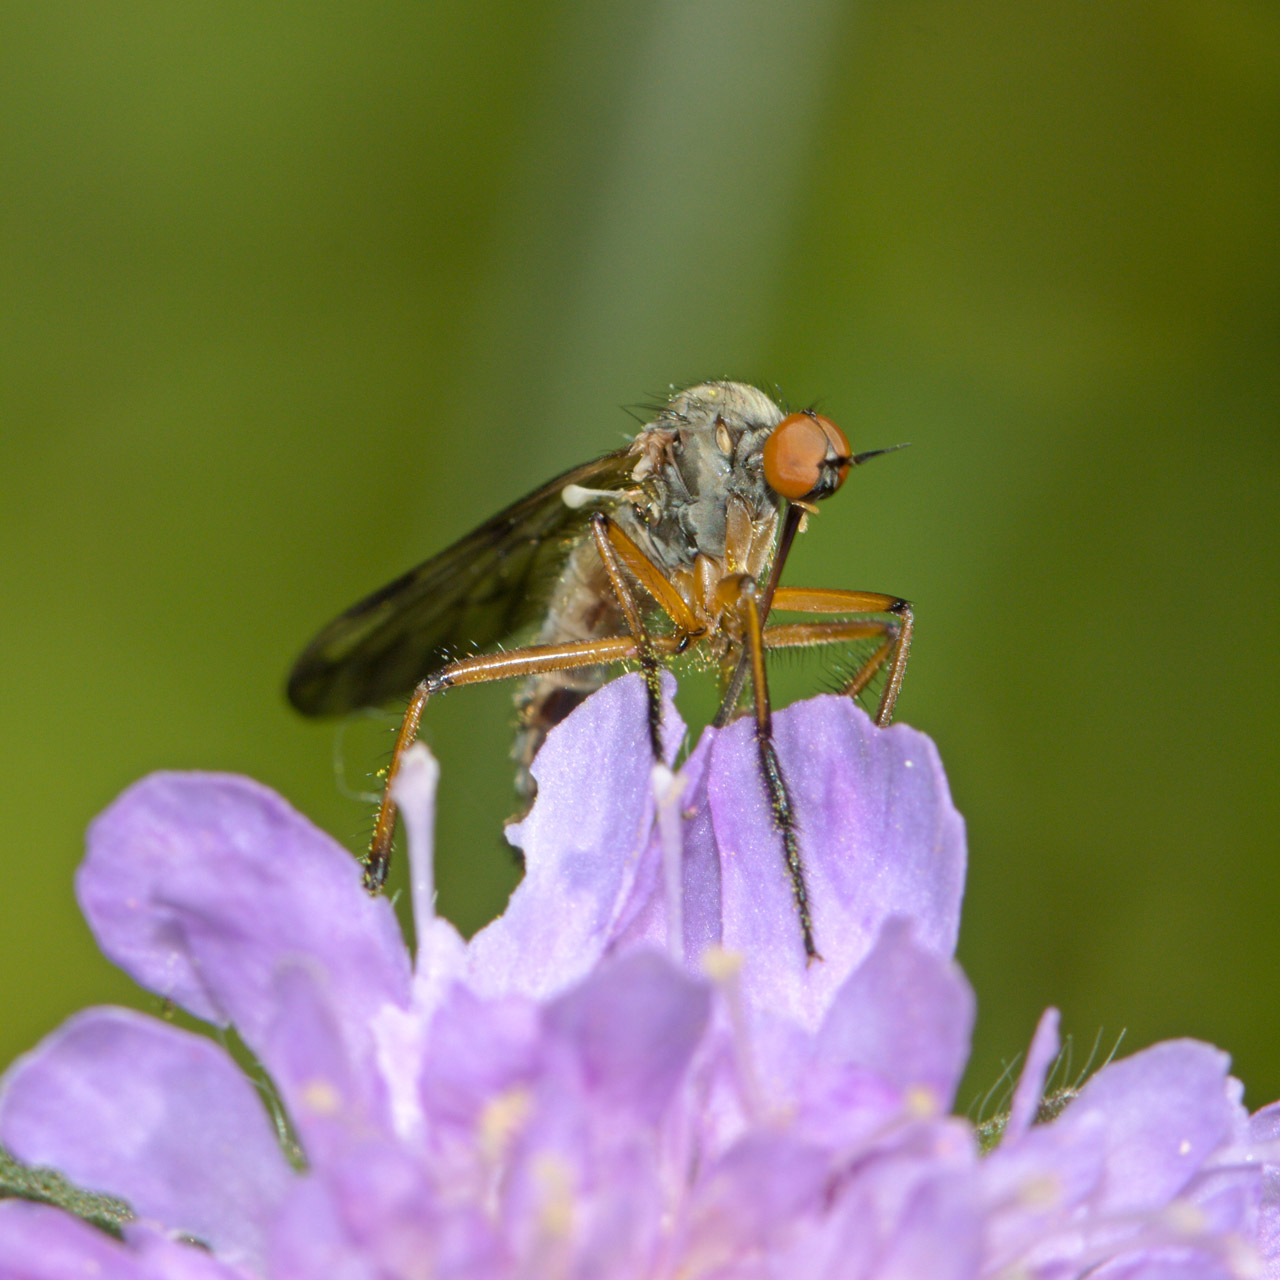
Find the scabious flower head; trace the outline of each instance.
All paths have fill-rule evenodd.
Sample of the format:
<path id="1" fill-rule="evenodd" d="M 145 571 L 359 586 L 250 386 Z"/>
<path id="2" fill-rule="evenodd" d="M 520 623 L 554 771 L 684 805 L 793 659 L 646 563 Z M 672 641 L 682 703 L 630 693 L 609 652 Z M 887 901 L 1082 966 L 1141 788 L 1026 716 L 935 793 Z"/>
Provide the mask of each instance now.
<path id="1" fill-rule="evenodd" d="M 846 699 L 818 698 L 776 716 L 777 749 L 796 810 L 820 962 L 806 963 L 795 903 L 761 782 L 750 723 L 707 732 L 678 773 L 651 762 L 640 679 L 626 676 L 596 694 L 550 736 L 534 767 L 539 800 L 511 834 L 527 869 L 504 914 L 467 943 L 433 911 L 431 852 L 435 764 L 417 748 L 400 775 L 418 946 L 410 957 L 388 902 L 367 896 L 351 857 L 268 790 L 241 777 L 157 774 L 128 791 L 92 825 L 78 896 L 103 950 L 151 991 L 241 1038 L 270 1077 L 277 1112 L 216 1042 L 122 1008 L 84 1011 L 12 1067 L 0 1091 L 0 1140 L 25 1163 L 57 1167 L 78 1185 L 122 1198 L 132 1210 L 118 1241 L 51 1205 L 0 1202 L 0 1276 L 399 1278 L 965 1280 L 982 1276 L 1170 1280 L 1252 1275 L 1277 1266 L 1275 1115 L 1246 1116 L 1223 1054 L 1195 1042 L 1170 1042 L 1103 1068 L 1051 1123 L 1034 1123 L 1057 1038 L 1052 1013 L 1038 1027 L 997 1149 L 983 1156 L 971 1125 L 948 1115 L 968 1051 L 975 1001 L 953 958 L 963 880 L 965 838 L 932 743 L 905 726 L 879 731 Z M 683 731 L 669 699 L 663 720 L 671 757 Z"/>

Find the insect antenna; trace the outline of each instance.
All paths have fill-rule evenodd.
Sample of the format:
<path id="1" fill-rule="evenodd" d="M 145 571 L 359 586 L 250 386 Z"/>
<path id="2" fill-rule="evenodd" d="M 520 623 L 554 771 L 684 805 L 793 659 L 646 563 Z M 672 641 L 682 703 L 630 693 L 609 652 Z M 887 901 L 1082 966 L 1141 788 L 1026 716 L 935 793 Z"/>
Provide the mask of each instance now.
<path id="1" fill-rule="evenodd" d="M 873 458 L 901 450 L 910 446 L 910 442 L 904 442 L 896 445 L 863 452 L 853 455 L 850 460 L 852 465 L 858 466 Z"/>

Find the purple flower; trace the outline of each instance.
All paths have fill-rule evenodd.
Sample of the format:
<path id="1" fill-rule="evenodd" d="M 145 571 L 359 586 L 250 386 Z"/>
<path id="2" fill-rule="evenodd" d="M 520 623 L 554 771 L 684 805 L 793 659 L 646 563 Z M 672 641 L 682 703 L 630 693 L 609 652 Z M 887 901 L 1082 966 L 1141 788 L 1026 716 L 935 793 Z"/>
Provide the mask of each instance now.
<path id="1" fill-rule="evenodd" d="M 795 801 L 821 962 L 806 964 L 794 901 L 759 777 L 750 724 L 706 733 L 678 774 L 651 763 L 639 678 L 610 683 L 550 736 L 534 768 L 540 799 L 510 837 L 523 848 L 527 871 L 503 915 L 467 943 L 433 911 L 431 838 L 436 766 L 417 749 L 400 775 L 418 945 L 410 958 L 387 901 L 366 896 L 351 857 L 264 787 L 233 776 L 164 774 L 139 782 L 94 823 L 77 891 L 103 950 L 149 989 L 242 1039 L 270 1076 L 275 1109 L 215 1042 L 128 1010 L 80 1013 L 8 1072 L 0 1096 L 0 1140 L 20 1158 L 127 1201 L 135 1214 L 119 1242 L 50 1206 L 0 1201 L 0 1276 L 547 1277 L 867 1280 L 1076 1275 L 1148 1280 L 1245 1275 L 1276 1264 L 1275 1119 L 1245 1116 L 1223 1054 L 1192 1041 L 1164 1044 L 1102 1069 L 1052 1123 L 1033 1123 L 1057 1039 L 1052 1015 L 1038 1029 L 997 1150 L 982 1156 L 971 1125 L 948 1115 L 968 1051 L 974 997 L 952 959 L 964 872 L 964 835 L 932 743 L 907 727 L 877 730 L 846 699 L 820 698 L 777 714 L 778 752 Z M 667 744 L 673 757 L 683 729 L 668 699 Z"/>

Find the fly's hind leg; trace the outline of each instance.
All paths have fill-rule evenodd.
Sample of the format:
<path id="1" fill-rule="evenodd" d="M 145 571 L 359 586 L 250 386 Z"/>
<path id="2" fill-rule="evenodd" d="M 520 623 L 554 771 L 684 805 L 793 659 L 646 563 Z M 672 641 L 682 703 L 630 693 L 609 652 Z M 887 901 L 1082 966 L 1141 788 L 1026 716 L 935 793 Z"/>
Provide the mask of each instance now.
<path id="1" fill-rule="evenodd" d="M 391 792 L 404 754 L 417 737 L 423 711 L 430 697 L 456 686 L 543 674 L 555 671 L 635 660 L 639 654 L 635 639 L 628 635 L 551 645 L 535 646 L 457 660 L 421 682 L 414 690 L 402 721 L 384 783 L 384 788 L 364 872 L 364 886 L 371 892 L 377 892 L 386 881 L 396 820 L 396 805 Z M 670 650 L 669 638 L 661 637 L 651 642 L 657 651 Z"/>
<path id="2" fill-rule="evenodd" d="M 397 810 L 391 792 L 403 755 L 416 739 L 425 705 L 431 696 L 458 685 L 529 676 L 639 659 L 646 681 L 649 733 L 655 760 L 662 760 L 660 657 L 675 656 L 703 631 L 689 606 L 654 562 L 607 516 L 597 512 L 590 521 L 593 536 L 628 627 L 629 635 L 529 647 L 457 660 L 421 682 L 411 696 L 393 750 L 364 873 L 365 888 L 375 893 L 386 883 Z M 676 635 L 650 636 L 644 626 L 640 608 L 623 571 L 624 566 L 675 622 Z"/>

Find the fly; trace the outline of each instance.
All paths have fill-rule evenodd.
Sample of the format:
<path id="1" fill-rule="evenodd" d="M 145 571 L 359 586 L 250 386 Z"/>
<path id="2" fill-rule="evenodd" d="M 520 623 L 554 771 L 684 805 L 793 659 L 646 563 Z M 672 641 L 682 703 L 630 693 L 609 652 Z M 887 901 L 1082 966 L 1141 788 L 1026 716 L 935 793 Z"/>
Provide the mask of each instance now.
<path id="1" fill-rule="evenodd" d="M 396 816 L 390 787 L 431 697 L 459 685 L 521 678 L 516 758 L 525 799 L 533 794 L 527 769 L 548 731 L 605 681 L 609 666 L 637 663 L 646 682 L 650 747 L 661 758 L 660 670 L 664 662 L 700 646 L 720 671 L 723 696 L 715 725 L 727 724 L 749 689 L 760 765 L 795 901 L 807 958 L 818 958 L 795 818 L 773 740 L 765 655 L 772 650 L 872 641 L 871 652 L 844 683 L 842 693 L 856 698 L 880 672 L 887 672 L 875 712 L 876 724 L 888 723 L 901 686 L 912 635 L 912 612 L 907 600 L 881 593 L 778 585 L 789 551 L 819 502 L 840 488 L 851 468 L 887 450 L 853 454 L 842 430 L 813 410 L 786 414 L 768 395 L 742 383 L 708 382 L 675 394 L 628 446 L 566 472 L 494 516 L 459 541 L 346 611 L 322 630 L 297 660 L 288 680 L 288 698 L 306 716 L 340 714 L 410 696 L 387 773 L 364 874 L 365 888 L 376 893 L 386 880 Z M 807 622 L 769 623 L 772 609 L 811 615 Z M 532 644 L 483 653 L 531 630 Z"/>

